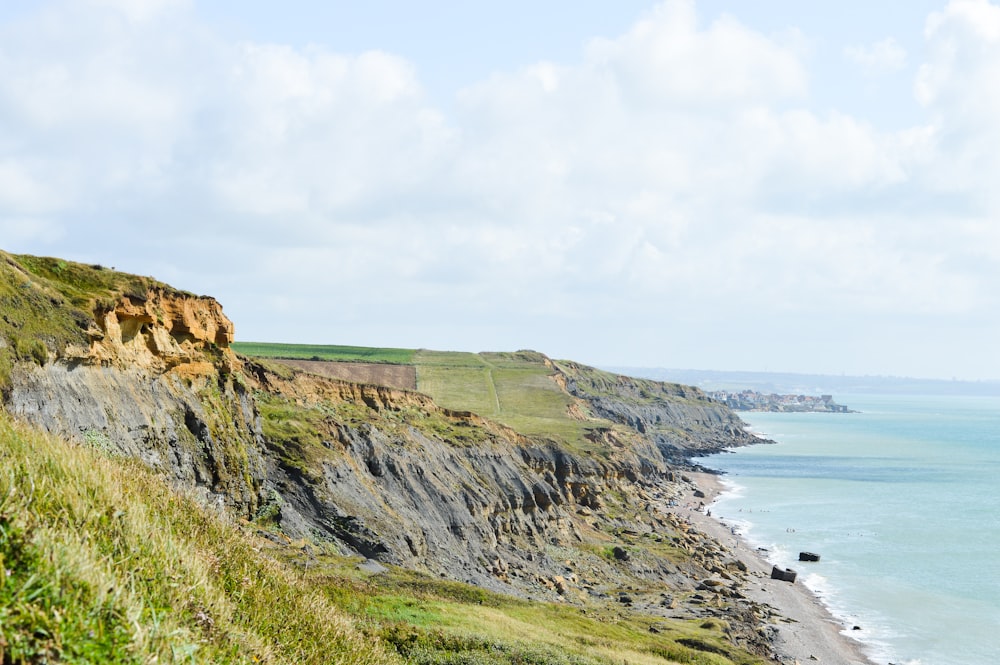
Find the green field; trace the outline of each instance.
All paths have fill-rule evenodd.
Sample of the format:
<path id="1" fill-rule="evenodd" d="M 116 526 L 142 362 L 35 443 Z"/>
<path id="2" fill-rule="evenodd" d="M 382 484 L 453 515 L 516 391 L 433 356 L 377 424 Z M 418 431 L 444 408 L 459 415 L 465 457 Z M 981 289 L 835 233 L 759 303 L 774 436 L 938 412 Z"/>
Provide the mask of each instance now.
<path id="1" fill-rule="evenodd" d="M 418 390 L 432 397 L 438 405 L 457 411 L 469 411 L 504 424 L 525 435 L 547 439 L 581 450 L 601 451 L 586 436 L 596 426 L 611 426 L 608 422 L 574 419 L 569 414 L 575 400 L 563 390 L 553 378 L 556 373 L 543 354 L 531 351 L 474 353 L 329 345 L 309 345 L 239 342 L 232 345 L 234 350 L 244 355 L 269 358 L 316 359 L 336 361 L 408 364 L 416 367 Z"/>
<path id="2" fill-rule="evenodd" d="M 383 348 L 334 345 L 316 345 L 249 342 L 233 342 L 230 347 L 239 354 L 254 357 L 359 362 L 399 364 L 411 364 L 416 351 L 409 349 Z"/>
<path id="3" fill-rule="evenodd" d="M 504 424 L 526 435 L 545 438 L 580 449 L 596 449 L 585 436 L 596 425 L 609 425 L 609 423 L 576 420 L 570 417 L 570 408 L 575 401 L 554 380 L 555 371 L 547 365 L 545 356 L 537 352 L 523 351 L 508 353 L 470 353 L 418 351 L 412 360 L 417 367 L 417 389 L 429 395 L 439 404 L 450 409 L 471 411 Z"/>

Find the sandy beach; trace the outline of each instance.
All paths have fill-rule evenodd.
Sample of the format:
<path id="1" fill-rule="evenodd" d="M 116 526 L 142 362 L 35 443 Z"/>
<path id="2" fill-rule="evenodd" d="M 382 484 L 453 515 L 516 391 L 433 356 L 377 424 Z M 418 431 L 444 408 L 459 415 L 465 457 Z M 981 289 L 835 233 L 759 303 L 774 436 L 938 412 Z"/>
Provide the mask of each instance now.
<path id="1" fill-rule="evenodd" d="M 798 581 L 791 583 L 770 578 L 772 566 L 760 553 L 730 531 L 730 526 L 700 510 L 695 509 L 683 512 L 694 527 L 732 549 L 734 553 L 748 567 L 748 582 L 742 592 L 753 601 L 771 606 L 781 618 L 774 621 L 772 625 L 776 632 L 775 651 L 782 665 L 825 663 L 841 665 L 875 665 L 864 653 L 861 643 L 843 633 L 846 627 L 839 624 L 810 590 Z M 681 505 L 703 503 L 710 508 L 715 499 L 724 489 L 716 475 L 705 473 L 689 473 L 694 485 L 681 501 Z M 696 488 L 705 494 L 704 498 L 693 495 Z"/>

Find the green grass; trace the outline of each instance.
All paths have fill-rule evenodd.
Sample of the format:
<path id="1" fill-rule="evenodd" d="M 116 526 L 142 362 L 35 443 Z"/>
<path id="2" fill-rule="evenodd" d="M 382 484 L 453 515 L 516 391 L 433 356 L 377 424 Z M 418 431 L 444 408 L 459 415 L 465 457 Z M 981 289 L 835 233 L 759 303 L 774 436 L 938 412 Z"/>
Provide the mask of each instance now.
<path id="1" fill-rule="evenodd" d="M 494 418 L 501 414 L 491 369 L 478 354 L 453 352 L 419 351 L 414 357 L 414 363 L 417 367 L 417 387 L 419 391 L 429 395 L 440 405 L 455 410 L 471 411 L 483 416 Z"/>
<path id="2" fill-rule="evenodd" d="M 596 451 L 600 449 L 589 441 L 587 435 L 594 427 L 611 425 L 603 421 L 585 421 L 572 418 L 570 412 L 575 400 L 563 390 L 553 378 L 555 373 L 542 354 L 526 351 L 507 353 L 469 353 L 418 351 L 412 360 L 417 367 L 418 390 L 430 395 L 438 404 L 454 410 L 471 411 L 500 422 L 526 435 L 552 440 L 578 450 Z"/>
<path id="3" fill-rule="evenodd" d="M 762 665 L 765 661 L 731 646 L 726 636 L 726 623 L 719 620 L 674 620 L 621 612 L 618 607 L 584 607 L 521 600 L 465 584 L 431 577 L 412 571 L 394 568 L 385 573 L 363 578 L 337 558 L 321 556 L 310 577 L 338 603 L 352 603 L 352 612 L 369 620 L 372 632 L 391 645 L 410 662 L 431 664 L 510 665 L 595 665 L 688 663 L 698 665 Z"/>
<path id="4" fill-rule="evenodd" d="M 400 662 L 392 652 L 366 638 L 357 625 L 318 590 L 302 582 L 290 568 L 261 554 L 263 544 L 174 492 L 136 462 L 105 458 L 96 452 L 14 425 L 0 412 L 0 650 L 0 662 L 12 664 L 52 662 L 83 663 L 348 663 L 374 665 Z"/>
<path id="5" fill-rule="evenodd" d="M 42 280 L 55 289 L 74 307 L 89 308 L 97 297 L 112 297 L 124 294 L 144 298 L 150 288 L 158 287 L 173 291 L 174 289 L 151 278 L 119 272 L 99 265 L 87 265 L 49 257 L 39 257 L 24 255 L 18 255 L 14 257 L 21 266 L 31 272 L 35 278 Z"/>
<path id="6" fill-rule="evenodd" d="M 410 659 L 431 663 L 481 663 L 496 664 L 533 663 L 561 665 L 628 663 L 640 664 L 687 663 L 710 665 L 754 664 L 763 661 L 736 649 L 726 639 L 722 622 L 668 620 L 639 615 L 627 615 L 610 608 L 581 608 L 568 605 L 522 601 L 473 588 L 471 593 L 459 590 L 467 585 L 431 580 L 419 581 L 414 573 L 397 573 L 376 578 L 367 612 L 381 627 L 381 635 Z"/>
<path id="7" fill-rule="evenodd" d="M 328 422 L 332 414 L 331 409 L 318 406 L 302 406 L 289 399 L 265 393 L 258 393 L 256 401 L 261 417 L 262 427 L 266 442 L 271 452 L 287 467 L 296 469 L 306 478 L 318 482 L 321 471 L 321 463 L 328 450 L 322 445 L 323 435 L 329 428 Z"/>
<path id="8" fill-rule="evenodd" d="M 249 342 L 233 342 L 230 347 L 239 354 L 252 357 L 339 361 L 399 364 L 411 364 L 416 350 L 404 349 L 367 347 L 332 345 L 316 345 Z"/>
<path id="9" fill-rule="evenodd" d="M 698 665 L 755 665 L 763 662 L 730 646 L 723 622 L 669 620 L 622 613 L 618 608 L 584 608 L 519 600 L 467 585 L 400 569 L 373 576 L 355 568 L 357 560 L 320 552 L 307 570 L 295 565 L 303 549 L 277 547 L 177 493 L 135 461 L 112 457 L 17 425 L 0 411 L 0 662 L 9 665 L 49 662 L 80 663 L 326 663 L 389 665 L 405 662 L 432 665 L 586 665 L 691 663 Z"/>

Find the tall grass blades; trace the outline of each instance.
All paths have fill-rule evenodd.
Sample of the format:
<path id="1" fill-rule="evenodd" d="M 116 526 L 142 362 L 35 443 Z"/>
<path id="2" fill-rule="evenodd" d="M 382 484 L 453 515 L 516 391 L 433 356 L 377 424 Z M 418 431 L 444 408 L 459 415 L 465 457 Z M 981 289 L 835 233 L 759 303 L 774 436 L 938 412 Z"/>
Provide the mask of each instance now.
<path id="1" fill-rule="evenodd" d="M 0 411 L 0 585 L 0 662 L 13 664 L 52 662 L 83 663 L 342 663 L 354 665 L 380 665 L 399 662 L 398 657 L 362 635 L 353 620 L 297 578 L 289 568 L 265 555 L 259 542 L 176 492 L 136 463 L 102 457 L 98 453 L 15 425 Z"/>

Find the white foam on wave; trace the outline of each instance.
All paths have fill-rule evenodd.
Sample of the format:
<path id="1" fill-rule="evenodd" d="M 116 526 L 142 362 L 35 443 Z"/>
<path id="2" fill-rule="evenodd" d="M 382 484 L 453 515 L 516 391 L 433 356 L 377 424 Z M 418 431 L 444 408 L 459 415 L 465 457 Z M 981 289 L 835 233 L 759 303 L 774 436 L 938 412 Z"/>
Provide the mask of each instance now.
<path id="1" fill-rule="evenodd" d="M 781 537 L 776 535 L 767 536 L 767 528 L 754 523 L 754 513 L 732 508 L 745 496 L 746 488 L 724 476 L 721 482 L 725 489 L 709 507 L 720 522 L 734 530 L 744 543 L 758 552 L 769 564 L 799 571 L 801 583 L 813 594 L 842 628 L 841 632 L 848 638 L 858 642 L 871 660 L 880 665 L 903 665 L 903 661 L 896 659 L 890 646 L 892 638 L 897 637 L 889 627 L 890 623 L 875 616 L 860 616 L 850 611 L 840 598 L 837 588 L 825 575 L 813 570 L 803 570 L 803 566 L 798 560 L 799 549 L 792 544 L 786 544 L 774 539 Z M 862 630 L 853 630 L 853 626 L 860 626 Z M 921 665 L 915 661 L 905 665 Z"/>
<path id="2" fill-rule="evenodd" d="M 718 480 L 722 490 L 713 503 L 725 502 L 734 498 L 738 498 L 743 496 L 746 490 L 744 486 L 739 484 L 728 475 L 719 475 Z"/>
<path id="3" fill-rule="evenodd" d="M 810 590 L 842 628 L 841 634 L 861 644 L 868 657 L 875 662 L 884 665 L 892 663 L 902 664 L 894 658 L 890 640 L 900 636 L 889 627 L 889 622 L 874 615 L 862 616 L 849 610 L 840 597 L 837 589 L 826 576 L 815 572 L 810 572 L 801 577 L 803 585 Z M 919 665 L 914 660 L 913 665 Z"/>
<path id="4" fill-rule="evenodd" d="M 812 572 L 801 575 L 802 583 L 815 595 L 820 598 L 824 598 L 830 596 L 832 591 L 829 582 L 828 578 L 818 573 Z"/>

